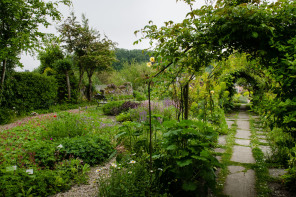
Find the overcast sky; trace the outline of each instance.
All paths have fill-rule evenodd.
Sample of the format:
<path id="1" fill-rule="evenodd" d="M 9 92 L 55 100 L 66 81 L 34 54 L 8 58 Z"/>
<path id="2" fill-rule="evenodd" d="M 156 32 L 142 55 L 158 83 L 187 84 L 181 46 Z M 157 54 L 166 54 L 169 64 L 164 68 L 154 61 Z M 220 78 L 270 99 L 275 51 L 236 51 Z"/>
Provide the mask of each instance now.
<path id="1" fill-rule="evenodd" d="M 74 11 L 79 20 L 81 19 L 81 15 L 85 14 L 89 21 L 91 27 L 98 30 L 101 34 L 105 34 L 114 42 L 118 43 L 117 48 L 134 49 L 144 49 L 149 47 L 148 41 L 141 43 L 137 45 L 133 45 L 133 42 L 140 38 L 134 35 L 134 31 L 139 30 L 145 26 L 151 19 L 156 25 L 161 26 L 166 21 L 171 20 L 175 22 L 180 22 L 185 18 L 186 14 L 190 11 L 190 7 L 186 4 L 182 2 L 176 2 L 176 0 L 72 0 L 74 6 L 70 7 L 61 6 L 60 9 L 65 20 L 69 15 L 70 11 Z M 21 61 L 24 65 L 24 69 L 16 69 L 19 71 L 29 70 L 31 71 L 39 66 L 40 62 L 34 57 L 22 55 Z M 43 32 L 53 33 L 57 34 L 56 29 L 57 24 L 55 24 L 47 29 L 42 29 Z M 194 4 L 194 8 L 199 8 L 204 2 L 200 0 L 196 0 L 199 2 Z"/>

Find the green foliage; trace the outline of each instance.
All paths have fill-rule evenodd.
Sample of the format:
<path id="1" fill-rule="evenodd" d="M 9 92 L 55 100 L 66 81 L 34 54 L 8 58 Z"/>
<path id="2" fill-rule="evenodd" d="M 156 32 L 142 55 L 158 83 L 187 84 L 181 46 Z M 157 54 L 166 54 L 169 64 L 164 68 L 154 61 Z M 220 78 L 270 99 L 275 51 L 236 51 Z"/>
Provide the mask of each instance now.
<path id="1" fill-rule="evenodd" d="M 115 197 L 120 196 L 126 197 L 133 196 L 148 196 L 149 193 L 152 196 L 161 196 L 158 192 L 159 185 L 157 185 L 155 172 L 150 172 L 148 163 L 146 159 L 148 155 L 147 153 L 138 157 L 126 155 L 120 162 L 119 164 L 113 164 L 109 178 L 105 177 L 104 174 L 100 174 L 99 182 L 99 186 L 98 190 L 99 190 L 98 196 L 102 197 L 105 196 Z M 132 157 L 136 159 L 132 160 Z M 131 161 L 135 161 L 132 164 Z"/>
<path id="2" fill-rule="evenodd" d="M 285 176 L 284 174 L 284 180 L 287 187 L 291 189 L 289 190 L 295 191 L 296 181 L 296 146 L 291 149 L 291 153 L 289 155 L 289 161 L 288 159 L 289 167 L 288 172 Z"/>
<path id="3" fill-rule="evenodd" d="M 84 163 L 87 163 L 91 165 L 98 164 L 104 161 L 109 158 L 109 157 L 113 151 L 113 149 L 111 145 L 108 141 L 104 140 L 99 137 L 95 135 L 87 135 L 83 136 L 79 136 L 72 138 L 65 138 L 59 142 L 63 145 L 63 149 L 61 149 L 62 153 L 65 152 L 69 158 L 71 156 L 78 157 L 83 160 Z"/>
<path id="4" fill-rule="evenodd" d="M 103 111 L 105 115 L 115 115 L 113 110 L 116 109 L 120 108 L 124 102 L 125 101 L 112 101 L 108 103 L 103 106 Z"/>
<path id="5" fill-rule="evenodd" d="M 288 166 L 288 161 L 291 150 L 294 146 L 295 144 L 295 140 L 291 135 L 291 134 L 284 132 L 283 129 L 277 128 L 273 128 L 273 130 L 267 134 L 270 140 L 270 144 L 273 152 L 273 156 L 274 157 L 270 158 L 271 162 L 280 163 L 281 165 Z"/>
<path id="6" fill-rule="evenodd" d="M 131 117 L 131 113 L 129 112 L 122 112 L 124 113 L 120 113 L 120 114 L 116 116 L 116 121 L 120 122 L 131 121 L 132 120 Z"/>
<path id="7" fill-rule="evenodd" d="M 143 63 L 148 61 L 149 57 L 148 53 L 145 51 L 137 49 L 132 50 L 122 49 L 116 48 L 115 51 L 116 58 L 118 61 L 113 63 L 112 66 L 115 70 L 120 70 L 125 67 L 124 66 L 125 63 L 130 64 L 132 64 L 132 62 Z"/>
<path id="8" fill-rule="evenodd" d="M 112 83 L 118 86 L 123 84 L 126 82 L 131 82 L 134 90 L 137 90 L 144 86 L 145 88 L 146 80 L 147 78 L 152 71 L 153 70 L 149 67 L 147 67 L 146 63 L 138 63 L 133 61 L 129 64 L 130 63 L 124 63 L 123 67 L 121 70 L 113 72 L 111 76 L 110 75 L 110 79 L 109 83 L 111 84 Z M 148 60 L 149 59 L 145 60 L 148 61 Z"/>
<path id="9" fill-rule="evenodd" d="M 121 101 L 113 101 L 106 104 L 103 107 L 103 111 L 105 115 L 117 115 L 123 112 L 125 112 L 131 109 L 137 108 L 139 104 L 134 102 L 128 101 L 127 102 Z"/>
<path id="10" fill-rule="evenodd" d="M 145 94 L 137 91 L 133 91 L 134 98 L 138 101 L 142 101 L 147 100 L 147 98 Z"/>
<path id="11" fill-rule="evenodd" d="M 45 109 L 52 105 L 55 101 L 57 93 L 57 87 L 56 80 L 53 78 L 38 74 L 36 73 L 23 72 L 19 73 L 14 73 L 6 80 L 5 85 L 5 89 L 3 93 L 3 97 L 1 105 L 5 108 L 12 110 L 12 109 L 19 114 L 37 109 Z"/>
<path id="12" fill-rule="evenodd" d="M 154 165 L 156 169 L 159 168 L 164 169 L 159 175 L 160 182 L 164 184 L 162 189 L 163 193 L 167 188 L 173 196 L 175 194 L 189 196 L 199 193 L 199 196 L 207 196 L 208 188 L 215 189 L 215 175 L 213 169 L 214 167 L 219 165 L 219 163 L 215 157 L 211 154 L 211 148 L 216 140 L 217 138 L 217 134 L 213 129 L 213 128 L 202 122 L 196 121 L 183 120 L 182 122 L 172 121 L 165 122 L 161 125 L 164 127 L 163 133 L 163 137 L 161 145 L 162 149 L 158 150 L 153 157 L 155 158 Z"/>
<path id="13" fill-rule="evenodd" d="M 78 114 L 75 114 L 67 112 L 61 112 L 63 113 L 59 113 L 53 117 L 53 121 L 47 123 L 45 130 L 42 134 L 42 137 L 49 139 L 51 138 L 55 140 L 58 139 L 62 138 L 71 137 L 82 136 L 88 133 L 92 128 L 91 120 L 84 118 Z"/>
<path id="14" fill-rule="evenodd" d="M 0 196 L 47 196 L 70 189 L 71 184 L 79 183 L 86 183 L 86 173 L 88 170 L 88 165 L 82 165 L 80 159 L 71 159 L 56 165 L 55 168 L 57 170 L 51 170 L 45 169 L 41 170 L 37 168 L 33 167 L 33 174 L 28 174 L 25 168 L 19 168 L 15 171 L 7 171 L 7 169 L 0 168 L 0 177 L 1 175 L 0 184 Z"/>

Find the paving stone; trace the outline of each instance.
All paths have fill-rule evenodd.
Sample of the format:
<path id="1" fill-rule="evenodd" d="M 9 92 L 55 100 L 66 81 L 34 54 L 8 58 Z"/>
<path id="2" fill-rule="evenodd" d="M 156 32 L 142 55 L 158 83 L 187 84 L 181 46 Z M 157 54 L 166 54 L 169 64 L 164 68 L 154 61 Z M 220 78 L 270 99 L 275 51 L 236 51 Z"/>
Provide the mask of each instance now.
<path id="1" fill-rule="evenodd" d="M 228 126 L 228 128 L 231 128 L 232 126 L 233 123 L 234 125 L 234 121 L 228 120 L 226 122 Z"/>
<path id="2" fill-rule="evenodd" d="M 263 139 L 259 139 L 259 142 L 264 143 L 268 143 L 267 140 Z"/>
<path id="3" fill-rule="evenodd" d="M 221 145 L 226 145 L 226 135 L 222 135 L 220 136 L 219 136 L 218 140 L 218 144 Z"/>
<path id="4" fill-rule="evenodd" d="M 238 129 L 239 128 L 243 130 L 250 130 L 250 125 L 248 120 L 237 120 Z"/>
<path id="5" fill-rule="evenodd" d="M 272 154 L 272 152 L 270 146 L 259 146 L 259 147 L 262 151 L 266 157 L 273 155 Z"/>
<path id="6" fill-rule="evenodd" d="M 237 132 L 235 136 L 237 138 L 239 138 L 250 139 L 251 133 L 250 131 L 242 130 L 237 130 Z"/>
<path id="7" fill-rule="evenodd" d="M 238 146 L 233 146 L 233 153 L 231 159 L 231 161 L 243 163 L 255 163 L 255 160 L 252 154 L 252 149 L 250 147 Z"/>
<path id="8" fill-rule="evenodd" d="M 216 156 L 216 158 L 220 163 L 222 158 L 221 156 Z"/>
<path id="9" fill-rule="evenodd" d="M 230 171 L 230 174 L 232 174 L 240 172 L 244 170 L 245 170 L 245 168 L 241 166 L 228 166 L 228 170 Z"/>
<path id="10" fill-rule="evenodd" d="M 255 185 L 255 173 L 253 170 L 249 170 L 246 172 L 238 172 L 230 174 L 227 176 L 224 188 L 224 194 L 233 197 L 254 197 L 256 196 Z M 231 168 L 231 166 L 228 167 Z M 236 170 L 237 169 L 233 170 L 236 171 Z"/>
<path id="11" fill-rule="evenodd" d="M 279 184 L 281 183 L 272 182 L 267 184 L 269 185 L 268 186 L 271 191 L 271 192 L 270 196 L 273 197 L 296 197 L 296 193 L 294 193 L 287 191 L 287 190 L 284 185 Z"/>
<path id="12" fill-rule="evenodd" d="M 213 150 L 217 153 L 224 153 L 225 151 L 225 149 L 221 148 L 216 148 Z"/>
<path id="13" fill-rule="evenodd" d="M 250 144 L 250 140 L 240 139 L 235 139 L 235 143 L 241 145 L 249 146 Z"/>
<path id="14" fill-rule="evenodd" d="M 256 131 L 257 135 L 265 135 L 267 133 L 262 131 L 257 131 L 257 133 Z"/>
<path id="15" fill-rule="evenodd" d="M 246 119 L 249 120 L 249 114 L 245 112 L 240 112 L 238 115 L 238 120 Z"/>
<path id="16" fill-rule="evenodd" d="M 264 135 L 257 135 L 257 137 L 262 139 L 266 139 L 266 136 Z"/>
<path id="17" fill-rule="evenodd" d="M 274 169 L 269 169 L 269 175 L 274 178 L 278 178 L 283 175 L 287 173 L 288 172 L 284 169 L 280 169 L 272 168 Z"/>

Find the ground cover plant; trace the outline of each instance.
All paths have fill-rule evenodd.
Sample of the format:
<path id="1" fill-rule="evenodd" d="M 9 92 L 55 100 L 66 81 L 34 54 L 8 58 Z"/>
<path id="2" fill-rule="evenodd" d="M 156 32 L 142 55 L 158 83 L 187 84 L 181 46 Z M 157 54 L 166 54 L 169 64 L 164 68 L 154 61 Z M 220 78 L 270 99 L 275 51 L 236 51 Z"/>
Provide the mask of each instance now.
<path id="1" fill-rule="evenodd" d="M 90 108 L 89 111 L 85 110 L 79 114 L 73 114 L 66 112 L 56 114 L 49 117 L 37 118 L 33 119 L 30 123 L 20 125 L 11 129 L 2 131 L 0 135 L 0 148 L 1 152 L 0 157 L 0 170 L 1 177 L 0 196 L 24 196 L 28 195 L 39 196 L 48 196 L 68 189 L 74 184 L 81 184 L 87 182 L 87 174 L 90 166 L 104 162 L 114 151 L 114 145 L 111 141 L 109 136 L 112 132 L 108 128 L 111 123 L 97 118 L 95 122 L 92 117 L 101 117 L 96 110 L 93 114 Z M 116 127 L 113 123 L 111 127 Z"/>

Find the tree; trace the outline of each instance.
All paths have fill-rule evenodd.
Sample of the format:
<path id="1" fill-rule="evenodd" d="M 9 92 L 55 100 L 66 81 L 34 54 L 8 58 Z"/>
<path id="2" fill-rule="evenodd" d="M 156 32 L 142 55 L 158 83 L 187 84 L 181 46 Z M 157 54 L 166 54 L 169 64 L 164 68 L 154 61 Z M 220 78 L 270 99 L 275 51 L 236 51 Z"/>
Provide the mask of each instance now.
<path id="1" fill-rule="evenodd" d="M 85 70 L 86 70 L 89 81 L 89 85 L 88 92 L 89 99 L 91 102 L 92 96 L 92 77 L 95 71 L 99 71 L 99 72 L 107 69 L 111 69 L 111 66 L 112 62 L 116 60 L 114 52 L 114 46 L 115 44 L 110 40 L 106 38 L 105 37 L 102 41 L 98 40 L 95 42 L 90 44 L 89 46 L 86 50 L 86 54 L 82 57 L 82 61 L 85 66 Z"/>
<path id="2" fill-rule="evenodd" d="M 79 86 L 80 92 L 82 89 L 82 83 L 83 77 L 85 70 L 85 64 L 83 64 L 82 57 L 86 55 L 86 49 L 90 47 L 90 44 L 94 42 L 97 38 L 97 32 L 90 28 L 88 23 L 88 19 L 83 14 L 82 17 L 82 24 L 79 23 L 76 19 L 77 19 L 73 12 L 72 12 L 70 17 L 68 17 L 64 23 L 58 29 L 58 30 L 61 34 L 62 38 L 62 40 L 65 44 L 64 46 L 67 51 L 69 54 L 73 54 L 77 62 L 78 67 L 79 71 Z"/>
<path id="3" fill-rule="evenodd" d="M 83 14 L 82 17 L 82 24 L 76 21 L 75 13 L 71 13 L 71 15 L 58 29 L 62 35 L 62 40 L 66 43 L 64 47 L 66 48 L 68 52 L 73 54 L 76 59 L 78 63 L 79 73 L 79 86 L 80 92 L 82 89 L 82 83 L 84 72 L 87 72 L 88 77 L 89 81 L 89 90 L 88 94 L 89 100 L 91 100 L 92 76 L 95 71 L 101 71 L 106 69 L 110 67 L 112 63 L 115 59 L 114 51 L 115 43 L 110 40 L 106 37 L 100 41 L 100 35 L 98 31 L 89 27 L 88 20 Z"/>
<path id="4" fill-rule="evenodd" d="M 16 56 L 23 52 L 32 52 L 39 47 L 39 39 L 44 37 L 45 33 L 40 32 L 38 28 L 40 24 L 46 27 L 50 26 L 49 20 L 61 20 L 61 13 L 57 9 L 58 5 L 61 4 L 70 5 L 70 0 L 62 0 L 54 2 L 51 1 L 46 3 L 42 0 L 35 1 L 17 0 L 12 1 L 1 1 L 0 4 L 1 9 L 0 10 L 0 46 L 1 76 L 0 91 L 3 92 L 7 63 L 9 61 L 17 61 L 20 59 Z"/>

